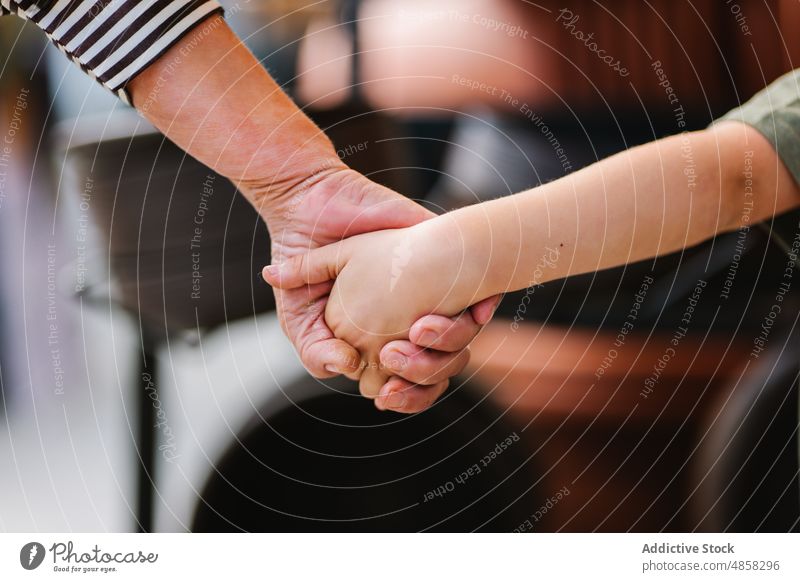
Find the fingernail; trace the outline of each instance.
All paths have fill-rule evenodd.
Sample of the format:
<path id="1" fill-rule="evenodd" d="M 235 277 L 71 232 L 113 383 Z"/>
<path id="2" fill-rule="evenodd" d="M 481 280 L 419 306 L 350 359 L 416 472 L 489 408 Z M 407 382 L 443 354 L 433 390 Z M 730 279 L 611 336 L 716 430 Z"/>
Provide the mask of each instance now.
<path id="1" fill-rule="evenodd" d="M 264 268 L 264 270 L 271 276 L 277 276 L 279 272 L 279 267 L 276 265 L 269 265 Z"/>
<path id="2" fill-rule="evenodd" d="M 407 398 L 404 392 L 395 391 L 391 393 L 382 400 L 382 406 L 386 409 L 396 410 L 404 408 L 406 404 Z"/>
<path id="3" fill-rule="evenodd" d="M 332 365 L 325 365 L 324 368 L 327 372 L 334 374 L 341 374 L 341 372 Z"/>
<path id="4" fill-rule="evenodd" d="M 420 335 L 418 339 L 420 344 L 427 345 L 431 344 L 435 342 L 437 338 L 436 334 L 430 330 L 424 330 Z"/>
<path id="5" fill-rule="evenodd" d="M 399 371 L 404 371 L 408 364 L 408 360 L 406 355 L 396 350 L 390 350 L 389 353 L 389 360 L 387 364 L 387 367 L 392 370 Z"/>

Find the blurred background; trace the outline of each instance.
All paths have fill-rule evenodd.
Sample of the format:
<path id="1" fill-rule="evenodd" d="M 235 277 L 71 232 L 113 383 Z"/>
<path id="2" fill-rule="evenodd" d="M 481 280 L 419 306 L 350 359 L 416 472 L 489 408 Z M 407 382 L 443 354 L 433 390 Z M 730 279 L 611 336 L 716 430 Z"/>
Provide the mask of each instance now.
<path id="1" fill-rule="evenodd" d="M 271 291 L 256 274 L 269 258 L 267 230 L 229 183 L 175 148 L 140 117 L 73 67 L 35 28 L 8 17 L 0 21 L 0 131 L 7 146 L 0 160 L 0 381 L 0 531 L 797 531 L 799 521 L 797 292 L 779 287 L 787 260 L 783 244 L 797 234 L 798 215 L 779 217 L 766 228 L 731 233 L 681 253 L 510 294 L 474 345 L 471 366 L 430 411 L 410 417 L 376 412 L 347 381 L 316 381 L 306 374 L 277 325 Z M 350 166 L 440 212 L 538 186 L 630 146 L 703 127 L 800 63 L 797 0 L 680 1 L 366 0 L 224 0 L 228 21 L 288 93 L 330 136 Z M 784 309 L 773 314 L 777 294 Z"/>

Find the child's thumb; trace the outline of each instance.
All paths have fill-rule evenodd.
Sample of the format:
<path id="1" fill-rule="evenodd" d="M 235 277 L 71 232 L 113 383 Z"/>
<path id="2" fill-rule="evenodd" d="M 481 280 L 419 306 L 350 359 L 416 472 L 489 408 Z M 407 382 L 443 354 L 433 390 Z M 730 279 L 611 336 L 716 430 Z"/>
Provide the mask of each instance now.
<path id="1" fill-rule="evenodd" d="M 333 244 L 309 252 L 305 254 L 292 257 L 280 263 L 266 266 L 262 271 L 262 275 L 266 282 L 274 287 L 282 289 L 292 289 L 306 285 L 322 283 L 336 278 L 340 269 L 338 263 L 342 258 L 340 245 Z"/>

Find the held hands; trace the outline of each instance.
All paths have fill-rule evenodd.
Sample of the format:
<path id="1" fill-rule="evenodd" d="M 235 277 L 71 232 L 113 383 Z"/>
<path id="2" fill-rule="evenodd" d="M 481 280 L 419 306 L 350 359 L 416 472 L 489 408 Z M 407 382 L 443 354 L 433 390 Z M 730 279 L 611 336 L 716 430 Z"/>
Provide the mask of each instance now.
<path id="1" fill-rule="evenodd" d="M 356 349 L 359 355 L 349 366 L 348 377 L 360 379 L 360 391 L 364 396 L 386 400 L 390 395 L 394 402 L 414 410 L 426 409 L 446 388 L 448 377 L 459 372 L 468 361 L 467 350 L 459 350 L 424 377 L 414 380 L 431 386 L 427 391 L 411 390 L 393 371 L 401 367 L 408 356 L 396 348 L 415 336 L 415 321 L 433 313 L 443 316 L 457 316 L 472 304 L 487 298 L 480 291 L 485 270 L 467 259 L 468 247 L 456 224 L 446 215 L 410 227 L 367 233 L 302 254 L 265 268 L 264 276 L 268 283 L 286 292 L 300 293 L 313 301 L 317 289 L 331 290 L 324 308 L 324 320 L 335 337 Z"/>
<path id="2" fill-rule="evenodd" d="M 332 164 L 310 174 L 306 169 L 280 178 L 261 178 L 239 181 L 239 186 L 267 223 L 272 241 L 272 263 L 279 264 L 317 248 L 362 233 L 406 227 L 431 219 L 434 215 L 402 195 L 375 183 L 353 170 Z M 490 320 L 499 298 L 494 297 L 471 306 L 470 310 L 453 319 L 440 315 L 426 315 L 415 322 L 406 338 L 389 342 L 382 350 L 380 368 L 392 377 L 379 391 L 375 403 L 378 408 L 410 413 L 422 411 L 448 387 L 450 377 L 460 372 L 469 360 L 468 345 L 483 325 Z M 355 378 L 360 375 L 360 356 L 358 351 L 331 331 L 324 318 L 325 308 L 333 283 L 327 282 L 308 287 L 289 289 L 275 289 L 278 315 L 282 327 L 294 345 L 304 365 L 314 377 L 327 378 L 342 374 Z"/>

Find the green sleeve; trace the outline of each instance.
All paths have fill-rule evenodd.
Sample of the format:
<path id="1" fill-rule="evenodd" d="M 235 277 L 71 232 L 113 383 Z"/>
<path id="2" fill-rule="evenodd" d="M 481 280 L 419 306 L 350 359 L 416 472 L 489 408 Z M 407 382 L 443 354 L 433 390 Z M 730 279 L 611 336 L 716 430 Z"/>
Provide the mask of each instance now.
<path id="1" fill-rule="evenodd" d="M 729 112 L 715 122 L 730 120 L 742 122 L 755 128 L 768 139 L 783 162 L 793 176 L 796 182 L 800 185 L 800 68 L 782 76 L 741 106 Z"/>

